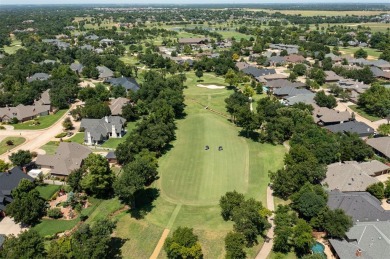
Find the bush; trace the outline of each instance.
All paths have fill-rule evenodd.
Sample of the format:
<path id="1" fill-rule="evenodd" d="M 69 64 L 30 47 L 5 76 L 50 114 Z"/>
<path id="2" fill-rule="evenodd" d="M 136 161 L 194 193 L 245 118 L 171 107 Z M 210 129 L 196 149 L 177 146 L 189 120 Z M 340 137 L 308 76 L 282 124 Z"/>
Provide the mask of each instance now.
<path id="1" fill-rule="evenodd" d="M 4 126 L 0 125 L 0 130 L 5 130 L 6 128 Z"/>
<path id="2" fill-rule="evenodd" d="M 88 219 L 88 215 L 80 215 L 80 220 L 83 222 L 87 220 Z"/>
<path id="3" fill-rule="evenodd" d="M 7 146 L 13 146 L 14 145 L 14 141 L 12 140 L 7 140 L 6 143 Z"/>
<path id="4" fill-rule="evenodd" d="M 60 208 L 51 208 L 53 209 L 49 209 L 47 212 L 47 214 L 50 218 L 59 219 L 57 218 L 62 218 L 63 215 Z"/>
<path id="5" fill-rule="evenodd" d="M 58 195 L 58 192 L 55 192 L 50 199 L 53 200 L 57 199 Z"/>
<path id="6" fill-rule="evenodd" d="M 36 151 L 32 151 L 31 154 L 32 157 L 34 158 L 38 156 L 38 153 Z"/>
<path id="7" fill-rule="evenodd" d="M 68 134 L 66 132 L 62 132 L 62 133 L 56 135 L 55 138 L 62 138 L 66 136 Z"/>

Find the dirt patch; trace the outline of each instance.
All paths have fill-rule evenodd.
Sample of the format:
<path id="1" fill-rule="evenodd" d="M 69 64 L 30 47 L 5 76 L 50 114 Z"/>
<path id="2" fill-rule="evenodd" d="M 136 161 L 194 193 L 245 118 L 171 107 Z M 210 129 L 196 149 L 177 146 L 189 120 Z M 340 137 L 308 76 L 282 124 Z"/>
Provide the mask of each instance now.
<path id="1" fill-rule="evenodd" d="M 208 85 L 198 84 L 197 86 L 202 88 L 215 89 L 225 89 L 225 86 L 220 86 L 212 84 Z"/>
<path id="2" fill-rule="evenodd" d="M 164 229 L 164 230 L 160 239 L 158 243 L 153 252 L 153 253 L 150 257 L 150 259 L 157 259 L 159 254 L 164 245 L 166 238 L 167 238 L 170 231 L 169 229 Z"/>

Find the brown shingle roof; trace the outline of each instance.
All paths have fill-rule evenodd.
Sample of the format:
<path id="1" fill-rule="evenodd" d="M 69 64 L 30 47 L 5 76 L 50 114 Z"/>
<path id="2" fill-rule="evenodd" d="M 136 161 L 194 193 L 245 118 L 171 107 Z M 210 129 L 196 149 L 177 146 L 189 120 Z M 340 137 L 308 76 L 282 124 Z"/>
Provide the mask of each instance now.
<path id="1" fill-rule="evenodd" d="M 367 139 L 367 144 L 374 148 L 376 150 L 381 153 L 385 156 L 389 158 L 390 158 L 390 137 L 382 137 L 378 138 Z"/>

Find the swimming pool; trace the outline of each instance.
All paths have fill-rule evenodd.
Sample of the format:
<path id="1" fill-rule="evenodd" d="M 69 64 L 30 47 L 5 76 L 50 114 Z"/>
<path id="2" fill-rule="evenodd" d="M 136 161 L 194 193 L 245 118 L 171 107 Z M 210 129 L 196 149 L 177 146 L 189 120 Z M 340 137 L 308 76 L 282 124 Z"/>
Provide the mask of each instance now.
<path id="1" fill-rule="evenodd" d="M 324 257 L 322 258 L 326 258 L 326 256 L 324 252 L 325 248 L 324 245 L 318 242 L 316 242 L 314 246 L 311 249 L 314 254 L 320 254 Z"/>

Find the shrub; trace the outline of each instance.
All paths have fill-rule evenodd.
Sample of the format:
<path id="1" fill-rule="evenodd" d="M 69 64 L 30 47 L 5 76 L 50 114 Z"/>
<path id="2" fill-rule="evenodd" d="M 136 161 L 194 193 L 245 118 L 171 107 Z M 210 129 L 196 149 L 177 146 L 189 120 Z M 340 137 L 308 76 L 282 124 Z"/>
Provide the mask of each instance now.
<path id="1" fill-rule="evenodd" d="M 80 215 L 80 220 L 83 222 L 87 220 L 88 219 L 88 215 Z"/>
<path id="2" fill-rule="evenodd" d="M 66 136 L 68 134 L 65 132 L 63 132 L 58 134 L 54 137 L 57 138 L 62 138 Z"/>
<path id="3" fill-rule="evenodd" d="M 38 153 L 36 151 L 32 151 L 31 154 L 32 157 L 34 158 L 38 156 Z"/>
<path id="4" fill-rule="evenodd" d="M 11 146 L 14 145 L 14 141 L 12 140 L 7 140 L 6 143 L 7 146 Z"/>
<path id="5" fill-rule="evenodd" d="M 59 219 L 57 218 L 62 218 L 62 216 L 63 216 L 60 208 L 53 208 L 51 210 L 50 208 L 47 212 L 47 214 L 50 218 Z"/>
<path id="6" fill-rule="evenodd" d="M 6 128 L 4 126 L 0 125 L 0 130 L 5 130 Z"/>

